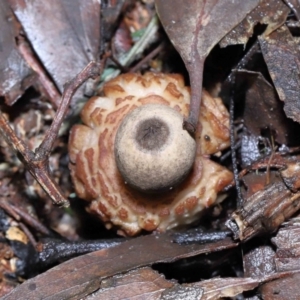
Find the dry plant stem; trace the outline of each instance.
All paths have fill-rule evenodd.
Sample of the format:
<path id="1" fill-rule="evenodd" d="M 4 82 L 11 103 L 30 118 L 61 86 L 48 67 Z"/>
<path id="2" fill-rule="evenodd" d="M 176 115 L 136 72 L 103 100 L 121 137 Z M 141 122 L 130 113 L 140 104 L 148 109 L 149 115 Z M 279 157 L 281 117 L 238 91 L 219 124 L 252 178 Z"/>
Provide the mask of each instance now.
<path id="1" fill-rule="evenodd" d="M 101 72 L 101 67 L 102 63 L 90 62 L 85 69 L 81 72 L 67 85 L 63 94 L 61 102 L 54 119 L 49 129 L 46 133 L 43 141 L 39 147 L 34 152 L 30 150 L 23 140 L 20 139 L 12 129 L 3 114 L 0 111 L 0 131 L 10 146 L 19 154 L 20 158 L 28 170 L 50 197 L 55 204 L 63 206 L 69 205 L 68 200 L 63 195 L 60 189 L 54 180 L 51 178 L 49 168 L 49 157 L 55 140 L 64 117 L 69 106 L 70 101 L 72 97 L 81 84 L 89 78 L 98 76 Z"/>
<path id="2" fill-rule="evenodd" d="M 61 96 L 55 85 L 54 85 L 52 81 L 46 73 L 46 72 L 43 68 L 30 47 L 23 37 L 19 35 L 17 45 L 19 51 L 29 66 L 37 73 L 38 77 L 39 80 L 50 101 L 54 108 L 58 108 L 61 98 Z"/>

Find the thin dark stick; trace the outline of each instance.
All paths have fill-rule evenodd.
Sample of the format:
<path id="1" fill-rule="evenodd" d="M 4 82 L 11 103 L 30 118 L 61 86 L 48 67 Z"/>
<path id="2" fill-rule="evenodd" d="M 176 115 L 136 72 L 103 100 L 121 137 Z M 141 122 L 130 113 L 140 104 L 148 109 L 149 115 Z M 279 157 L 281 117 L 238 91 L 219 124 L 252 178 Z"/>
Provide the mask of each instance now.
<path id="1" fill-rule="evenodd" d="M 249 62 L 253 55 L 259 49 L 259 45 L 257 40 L 246 54 L 239 62 L 234 70 L 230 74 L 227 78 L 224 84 L 229 83 L 231 87 L 230 96 L 230 137 L 231 149 L 231 153 L 233 168 L 234 180 L 236 188 L 237 194 L 237 206 L 240 207 L 243 202 L 243 198 L 240 185 L 239 184 L 239 172 L 237 166 L 236 150 L 235 143 L 234 120 L 235 88 L 235 80 L 236 74 L 235 70 L 244 68 L 248 62 Z"/>
<path id="2" fill-rule="evenodd" d="M 239 172 L 237 166 L 237 162 L 235 146 L 235 133 L 234 128 L 235 130 L 234 123 L 234 111 L 235 85 L 234 87 L 235 79 L 235 74 L 232 74 L 232 79 L 231 77 L 232 82 L 230 100 L 230 136 L 231 152 L 231 156 L 233 167 L 234 180 L 236 188 L 237 194 L 237 207 L 241 207 L 241 206 L 243 202 L 243 198 L 240 185 L 239 184 Z"/>
<path id="3" fill-rule="evenodd" d="M 11 209 L 18 214 L 18 215 L 25 223 L 41 233 L 48 236 L 52 234 L 51 233 L 47 227 L 46 227 L 37 219 L 26 212 L 17 207 L 13 205 L 10 205 Z"/>
<path id="4" fill-rule="evenodd" d="M 36 150 L 36 155 L 39 157 L 44 157 L 45 155 L 49 155 L 56 139 L 59 129 L 63 121 L 65 115 L 68 109 L 72 97 L 79 87 L 89 78 L 95 78 L 101 74 L 103 64 L 92 61 L 72 80 L 66 84 L 65 89 L 62 96 L 62 100 L 59 107 L 57 111 L 54 119 L 41 144 Z"/>
<path id="5" fill-rule="evenodd" d="M 17 221 L 21 220 L 20 219 L 19 215 L 15 212 L 13 210 L 11 207 L 5 200 L 1 199 L 0 204 L 0 208 L 1 208 L 9 215 Z"/>
<path id="6" fill-rule="evenodd" d="M 141 68 L 143 64 L 145 64 L 153 58 L 160 52 L 163 50 L 165 44 L 164 42 L 158 45 L 158 46 L 142 59 L 133 67 L 128 71 L 131 72 L 131 73 L 136 72 Z"/>
<path id="7" fill-rule="evenodd" d="M 33 236 L 29 230 L 23 223 L 19 222 L 20 220 L 20 216 L 13 210 L 11 205 L 5 201 L 1 200 L 0 203 L 0 207 L 9 215 L 19 223 L 18 225 L 22 230 L 28 238 L 29 240 L 34 246 L 34 248 L 37 244 Z"/>
<path id="8" fill-rule="evenodd" d="M 37 242 L 32 234 L 25 224 L 21 223 L 18 224 L 18 225 L 22 230 L 28 238 L 28 239 L 34 247 L 35 248 L 37 248 L 38 243 Z"/>
<path id="9" fill-rule="evenodd" d="M 248 64 L 250 60 L 253 56 L 259 49 L 259 45 L 258 41 L 255 41 L 254 43 L 248 51 L 233 69 L 234 70 L 238 70 L 242 69 Z M 224 82 L 224 84 L 227 84 L 233 82 L 233 76 L 235 76 L 235 72 L 231 72 Z"/>

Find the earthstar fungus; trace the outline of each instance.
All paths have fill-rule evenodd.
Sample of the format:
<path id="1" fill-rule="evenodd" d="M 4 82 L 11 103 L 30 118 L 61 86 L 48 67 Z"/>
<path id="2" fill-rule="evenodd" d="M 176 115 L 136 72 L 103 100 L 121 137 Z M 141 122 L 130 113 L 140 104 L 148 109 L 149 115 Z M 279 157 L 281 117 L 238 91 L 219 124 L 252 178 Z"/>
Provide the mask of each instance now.
<path id="1" fill-rule="evenodd" d="M 194 138 L 182 129 L 182 119 L 188 115 L 190 96 L 190 89 L 184 85 L 182 75 L 147 73 L 145 75 L 131 74 L 123 74 L 105 84 L 102 97 L 93 97 L 85 105 L 81 113 L 82 124 L 74 126 L 71 131 L 69 143 L 70 167 L 71 175 L 77 195 L 90 202 L 88 210 L 99 216 L 108 228 L 117 227 L 119 234 L 133 236 L 142 230 L 151 231 L 161 231 L 188 224 L 197 220 L 206 208 L 223 200 L 225 195 L 219 193 L 232 179 L 232 173 L 222 166 L 210 160 L 209 155 L 217 153 L 229 146 L 229 116 L 220 98 L 212 98 L 206 91 L 203 92 L 201 109 L 198 126 Z M 133 160 L 128 163 L 130 155 Z M 175 166 L 175 172 L 170 170 Z"/>

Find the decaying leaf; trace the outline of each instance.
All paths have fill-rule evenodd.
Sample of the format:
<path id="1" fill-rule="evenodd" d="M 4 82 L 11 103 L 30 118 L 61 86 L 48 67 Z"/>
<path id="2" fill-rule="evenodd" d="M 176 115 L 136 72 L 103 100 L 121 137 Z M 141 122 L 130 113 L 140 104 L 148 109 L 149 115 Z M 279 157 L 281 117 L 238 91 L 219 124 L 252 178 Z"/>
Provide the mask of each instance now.
<path id="1" fill-rule="evenodd" d="M 192 132 L 195 132 L 199 114 L 202 85 L 203 68 L 205 59 L 213 47 L 234 27 L 253 9 L 258 5 L 258 0 L 243 1 L 241 0 L 232 2 L 213 0 L 215 1 L 194 0 L 190 0 L 183 2 L 179 0 L 156 0 L 156 7 L 161 21 L 170 39 L 181 56 L 189 73 L 191 89 L 191 101 L 189 117 L 185 124 L 187 129 Z M 222 26 L 219 25 L 222 19 Z"/>
<path id="2" fill-rule="evenodd" d="M 99 55 L 100 19 L 100 4 L 96 1 L 75 1 L 66 0 L 62 1 L 58 0 L 43 3 L 35 0 L 33 1 L 7 0 L 21 24 L 35 52 L 61 92 L 63 91 L 63 85 L 72 79 L 87 65 L 90 60 L 97 60 Z M 83 89 L 74 96 L 73 103 L 83 96 Z"/>
<path id="3" fill-rule="evenodd" d="M 299 123 L 300 121 L 300 103 L 299 99 L 300 89 L 300 63 L 298 46 L 293 37 L 286 26 L 284 25 L 268 36 L 259 37 L 260 46 L 270 74 L 280 99 L 280 100 L 284 101 L 284 110 L 287 117 Z"/>
<path id="4" fill-rule="evenodd" d="M 266 81 L 261 73 L 242 70 L 236 70 L 237 84 L 241 87 L 238 93 L 245 94 L 245 101 L 243 117 L 244 121 L 244 124 L 251 133 L 258 137 L 262 135 L 262 131 L 269 131 L 273 136 L 274 140 L 280 144 L 285 144 L 290 145 L 297 142 L 297 138 L 299 137 L 297 124 L 286 118 L 283 109 L 283 105 L 279 100 L 276 92 L 273 86 Z"/>
<path id="5" fill-rule="evenodd" d="M 280 0 L 260 0 L 258 6 L 246 16 L 246 18 L 231 31 L 221 40 L 220 45 L 221 47 L 225 47 L 229 45 L 242 44 L 245 46 L 249 39 L 253 34 L 254 27 L 257 23 L 268 25 L 263 34 L 266 36 L 272 32 L 284 23 L 289 12 L 289 8 Z"/>
<path id="6" fill-rule="evenodd" d="M 4 96 L 8 105 L 12 105 L 23 93 L 26 88 L 33 82 L 34 76 L 34 72 L 29 67 L 16 48 L 15 38 L 19 33 L 17 27 L 17 23 L 9 7 L 5 1 L 1 1 L 0 6 L 0 18 L 1 36 L 0 59 L 0 75 L 1 73 L 0 95 Z"/>

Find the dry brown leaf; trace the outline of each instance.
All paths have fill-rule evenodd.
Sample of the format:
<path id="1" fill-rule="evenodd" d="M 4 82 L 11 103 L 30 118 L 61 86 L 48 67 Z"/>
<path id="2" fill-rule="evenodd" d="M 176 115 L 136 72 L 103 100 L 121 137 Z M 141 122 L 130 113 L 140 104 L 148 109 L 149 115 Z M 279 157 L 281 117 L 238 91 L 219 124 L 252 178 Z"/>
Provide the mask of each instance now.
<path id="1" fill-rule="evenodd" d="M 113 248 L 102 250 L 78 257 L 61 264 L 38 276 L 25 282 L 2 299 L 6 300 L 11 299 L 46 299 L 50 297 L 58 299 L 78 299 L 87 295 L 98 289 L 102 280 L 108 277 L 138 268 L 160 262 L 171 262 L 178 259 L 192 256 L 204 253 L 209 253 L 213 251 L 218 251 L 231 248 L 237 245 L 232 242 L 231 238 L 227 238 L 222 241 L 201 245 L 189 245 L 183 246 L 172 242 L 172 237 L 169 232 L 165 234 L 151 235 L 136 238 L 126 242 Z"/>
<path id="2" fill-rule="evenodd" d="M 272 85 L 265 80 L 261 73 L 240 70 L 236 72 L 237 78 L 237 82 L 240 87 L 240 93 L 245 95 L 245 104 L 243 116 L 245 127 L 253 134 L 257 136 L 262 135 L 262 130 L 272 132 L 275 141 L 281 144 L 294 145 L 298 138 L 298 131 L 295 123 L 288 119 L 284 113 L 282 104 L 279 100 L 276 91 Z"/>
<path id="3" fill-rule="evenodd" d="M 0 1 L 0 18 L 1 36 L 0 59 L 0 75 L 1 73 L 0 95 L 4 96 L 8 105 L 12 105 L 23 93 L 27 87 L 31 84 L 34 78 L 34 72 L 29 67 L 16 48 L 15 38 L 19 33 L 17 27 L 17 23 L 9 7 L 5 1 Z"/>
<path id="4" fill-rule="evenodd" d="M 98 59 L 100 38 L 100 4 L 96 1 L 62 0 L 58 0 L 43 2 L 35 0 L 31 1 L 27 0 L 22 1 L 18 0 L 7 0 L 18 19 L 21 23 L 28 39 L 39 58 L 61 92 L 62 92 L 64 84 L 72 79 L 87 65 L 89 61 Z M 74 104 L 77 99 L 83 96 L 83 91 L 81 88 L 81 92 L 77 92 L 73 101 Z"/>
<path id="5" fill-rule="evenodd" d="M 156 0 L 156 8 L 161 21 L 170 39 L 181 56 L 189 73 L 191 89 L 191 101 L 189 117 L 185 125 L 188 130 L 194 132 L 197 124 L 199 112 L 202 89 L 202 84 L 203 68 L 205 59 L 213 47 L 234 27 L 243 20 L 246 15 L 257 6 L 259 0 L 251 0 L 245 1 L 241 0 L 235 1 L 224 1 L 216 0 L 212 1 L 198 0 L 189 0 L 185 1 L 177 0 Z"/>
<path id="6" fill-rule="evenodd" d="M 226 47 L 229 45 L 242 44 L 245 46 L 251 36 L 252 36 L 254 28 L 258 23 L 268 25 L 264 32 L 265 37 L 283 24 L 286 20 L 288 14 L 291 10 L 280 0 L 260 0 L 258 6 L 246 16 L 246 18 L 231 31 L 221 40 L 220 45 L 222 47 Z"/>

